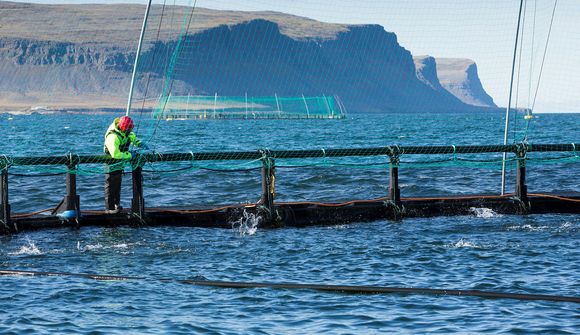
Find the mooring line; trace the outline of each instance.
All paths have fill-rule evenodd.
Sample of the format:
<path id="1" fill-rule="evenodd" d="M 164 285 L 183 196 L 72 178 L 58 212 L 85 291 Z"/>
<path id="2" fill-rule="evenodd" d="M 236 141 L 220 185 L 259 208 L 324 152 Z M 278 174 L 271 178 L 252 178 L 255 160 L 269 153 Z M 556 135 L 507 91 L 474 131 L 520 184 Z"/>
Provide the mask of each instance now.
<path id="1" fill-rule="evenodd" d="M 191 285 L 221 288 L 262 288 L 292 290 L 313 290 L 327 292 L 357 294 L 407 294 L 474 297 L 497 299 L 534 300 L 580 303 L 580 297 L 555 295 L 509 293 L 489 291 L 471 290 L 443 289 L 404 287 L 366 286 L 309 284 L 291 283 L 247 282 L 237 282 L 202 280 L 180 279 L 168 278 L 154 279 L 145 277 L 109 275 L 84 273 L 55 272 L 16 270 L 0 270 L 0 276 L 55 276 L 76 277 L 107 281 L 118 280 L 155 280 L 163 282 L 174 282 Z"/>

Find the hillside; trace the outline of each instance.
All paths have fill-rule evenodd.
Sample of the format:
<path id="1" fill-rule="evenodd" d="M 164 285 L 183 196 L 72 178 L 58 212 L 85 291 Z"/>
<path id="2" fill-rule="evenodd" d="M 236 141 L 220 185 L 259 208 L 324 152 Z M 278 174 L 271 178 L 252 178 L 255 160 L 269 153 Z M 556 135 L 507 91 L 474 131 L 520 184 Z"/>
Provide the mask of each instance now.
<path id="1" fill-rule="evenodd" d="M 301 17 L 271 12 L 239 12 L 196 9 L 195 19 L 188 31 L 187 44 L 200 47 L 185 48 L 179 59 L 171 86 L 173 95 L 187 94 L 272 96 L 276 95 L 339 95 L 350 112 L 419 111 L 466 111 L 481 110 L 480 106 L 495 106 L 464 98 L 483 96 L 476 86 L 462 85 L 462 91 L 446 80 L 437 85 L 432 74 L 429 81 L 419 78 L 412 55 L 398 43 L 397 36 L 377 25 L 350 25 L 328 24 Z M 47 5 L 0 2 L 0 68 L 0 110 L 21 110 L 40 105 L 55 108 L 123 108 L 127 96 L 144 6 L 134 5 Z M 180 31 L 180 19 L 166 25 L 159 40 L 148 39 L 143 52 L 143 59 L 160 61 L 158 54 L 169 54 L 176 42 L 166 31 Z M 148 74 L 148 83 L 142 79 L 137 84 L 137 96 L 161 90 L 164 81 L 165 67 L 142 66 Z M 175 8 L 176 17 L 184 16 L 186 8 Z M 468 71 L 470 84 L 477 74 Z M 452 77 L 450 69 L 442 76 L 446 79 Z M 153 9 L 153 22 L 160 11 Z M 442 78 L 438 62 L 437 75 Z"/>

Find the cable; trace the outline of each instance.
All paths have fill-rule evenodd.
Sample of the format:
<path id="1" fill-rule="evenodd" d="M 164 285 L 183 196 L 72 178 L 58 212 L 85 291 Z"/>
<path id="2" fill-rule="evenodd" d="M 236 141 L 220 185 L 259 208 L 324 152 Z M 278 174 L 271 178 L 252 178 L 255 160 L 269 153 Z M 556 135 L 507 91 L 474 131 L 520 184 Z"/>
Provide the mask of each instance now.
<path id="1" fill-rule="evenodd" d="M 293 283 L 244 282 L 237 282 L 164 278 L 153 278 L 130 276 L 123 276 L 103 274 L 76 273 L 60 272 L 26 271 L 18 270 L 0 270 L 0 275 L 9 276 L 53 276 L 76 277 L 107 281 L 114 280 L 138 280 L 170 282 L 200 286 L 222 288 L 236 288 L 240 289 L 249 288 L 261 288 L 289 290 L 311 290 L 335 293 L 362 294 L 414 294 L 425 295 L 458 296 L 462 297 L 471 296 L 483 298 L 502 299 L 529 300 L 539 300 L 557 302 L 563 302 L 580 303 L 580 297 L 573 296 L 515 293 L 473 290 L 442 289 L 424 288 L 403 287 L 336 285 Z"/>

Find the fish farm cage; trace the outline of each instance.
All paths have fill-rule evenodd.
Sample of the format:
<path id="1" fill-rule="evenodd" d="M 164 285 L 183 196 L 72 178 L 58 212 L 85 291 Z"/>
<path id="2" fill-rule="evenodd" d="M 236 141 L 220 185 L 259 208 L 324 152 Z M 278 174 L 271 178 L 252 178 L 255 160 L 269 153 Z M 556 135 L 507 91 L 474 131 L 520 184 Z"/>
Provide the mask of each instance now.
<path id="1" fill-rule="evenodd" d="M 0 234 L 55 227 L 140 225 L 184 226 L 223 228 L 233 228 L 232 224 L 249 213 L 258 217 L 262 228 L 315 226 L 386 219 L 456 215 L 468 215 L 472 207 L 487 207 L 499 213 L 513 214 L 544 213 L 580 213 L 580 193 L 576 191 L 569 194 L 529 193 L 526 183 L 526 169 L 561 162 L 574 165 L 580 160 L 574 144 L 543 144 L 517 143 L 508 145 L 452 146 L 395 146 L 360 148 L 291 150 L 262 150 L 235 152 L 143 153 L 126 160 L 115 160 L 105 155 L 82 155 L 70 154 L 62 156 L 24 157 L 0 156 Z M 144 192 L 147 180 L 142 177 L 147 171 L 142 168 L 170 164 L 186 164 L 187 166 L 173 171 L 195 168 L 194 164 L 203 162 L 224 162 L 233 166 L 236 162 L 253 163 L 245 171 L 261 171 L 261 193 L 256 203 L 237 203 L 221 205 L 198 205 L 147 207 Z M 331 160 L 350 158 L 357 164 L 379 166 L 386 174 L 384 196 L 367 200 L 282 202 L 277 200 L 276 185 L 282 180 L 275 171 L 284 168 L 301 169 L 306 162 L 323 161 L 318 166 L 324 169 L 334 165 L 341 168 L 345 166 Z M 399 185 L 399 166 L 436 166 L 442 169 L 457 165 L 469 167 L 507 162 L 501 158 L 482 158 L 501 153 L 510 154 L 508 162 L 513 163 L 515 170 L 515 192 L 506 194 L 481 194 L 450 196 L 405 197 Z M 12 213 L 9 194 L 9 176 L 19 176 L 10 171 L 23 167 L 45 168 L 54 166 L 62 171 L 57 174 L 65 176 L 66 194 L 56 207 L 31 213 Z M 93 174 L 101 174 L 112 168 L 123 170 L 130 169 L 132 189 L 131 207 L 118 213 L 81 209 L 80 195 L 77 190 L 77 176 L 82 177 L 93 169 Z M 415 157 L 432 156 L 430 161 L 418 161 Z M 229 169 L 231 173 L 238 174 L 240 169 Z M 558 154 L 558 156 L 541 157 L 545 154 Z M 44 185 L 53 188 L 59 185 Z M 206 173 L 216 173 L 211 169 Z"/>
<path id="2" fill-rule="evenodd" d="M 175 120 L 233 119 L 344 119 L 347 111 L 338 96 L 315 96 L 283 97 L 275 95 L 267 97 L 235 96 L 220 96 L 216 94 L 212 96 L 189 95 L 185 96 L 175 96 L 171 95 L 161 98 L 153 113 L 154 119 Z"/>

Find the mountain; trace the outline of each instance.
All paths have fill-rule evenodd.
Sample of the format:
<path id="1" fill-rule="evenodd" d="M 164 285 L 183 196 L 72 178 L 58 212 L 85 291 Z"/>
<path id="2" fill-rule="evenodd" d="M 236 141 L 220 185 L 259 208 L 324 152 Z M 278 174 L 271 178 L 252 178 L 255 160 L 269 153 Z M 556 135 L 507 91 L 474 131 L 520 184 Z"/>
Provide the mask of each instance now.
<path id="1" fill-rule="evenodd" d="M 448 91 L 441 83 L 438 75 L 439 69 L 438 64 L 435 58 L 430 56 L 417 56 L 413 58 L 415 66 L 417 78 L 433 90 L 444 96 L 448 97 L 450 99 L 454 97 L 462 101 L 467 104 L 472 105 L 470 102 L 464 100 Z"/>
<path id="2" fill-rule="evenodd" d="M 462 75 L 452 73 L 464 69 L 449 65 L 443 73 L 438 60 L 436 72 L 432 71 L 433 64 L 427 62 L 423 70 L 417 70 L 411 53 L 400 45 L 395 34 L 378 25 L 351 25 L 329 24 L 283 13 L 219 11 L 197 8 L 193 22 L 187 29 L 186 47 L 173 64 L 172 80 L 169 86 L 172 95 L 203 94 L 266 96 L 338 95 L 349 112 L 420 111 L 475 111 L 494 104 L 480 104 L 485 94 L 476 73 L 468 66 L 464 81 L 452 81 Z M 0 90 L 0 110 L 21 109 L 40 105 L 55 108 L 123 108 L 127 96 L 144 7 L 139 5 L 46 5 L 0 1 Z M 141 68 L 145 73 L 136 84 L 137 96 L 160 92 L 165 83 L 165 70 L 177 41 L 166 32 L 179 31 L 183 20 L 165 20 L 164 32 L 160 30 L 159 39 L 149 38 L 143 48 Z M 185 7 L 171 7 L 175 17 L 183 18 L 189 9 Z M 161 11 L 159 6 L 153 6 L 154 20 Z"/>
<path id="3" fill-rule="evenodd" d="M 473 60 L 456 58 L 437 58 L 437 73 L 442 86 L 463 102 L 471 105 L 487 107 L 497 107 L 491 96 L 488 95 L 484 89 L 478 75 L 477 66 Z"/>
<path id="4" fill-rule="evenodd" d="M 436 91 L 442 94 L 447 95 L 451 94 L 464 103 L 470 105 L 475 106 L 496 108 L 497 107 L 493 100 L 484 90 L 478 75 L 476 63 L 470 59 L 450 58 L 435 58 L 431 56 L 413 56 L 418 79 Z"/>

